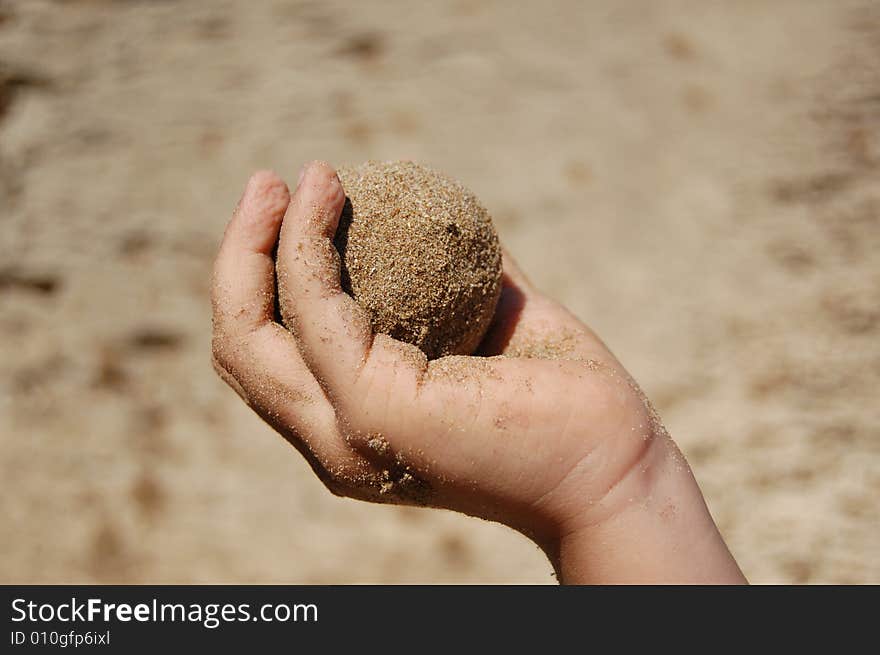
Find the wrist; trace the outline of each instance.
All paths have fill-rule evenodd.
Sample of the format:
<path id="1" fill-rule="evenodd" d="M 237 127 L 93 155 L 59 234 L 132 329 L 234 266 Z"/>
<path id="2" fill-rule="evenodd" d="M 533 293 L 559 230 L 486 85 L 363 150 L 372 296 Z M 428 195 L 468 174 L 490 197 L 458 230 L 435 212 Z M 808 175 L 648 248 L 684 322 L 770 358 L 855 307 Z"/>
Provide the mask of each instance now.
<path id="1" fill-rule="evenodd" d="M 587 487 L 581 494 L 574 493 L 562 520 L 558 522 L 554 538 L 546 540 L 542 546 L 553 564 L 560 582 L 564 584 L 666 583 L 717 584 L 740 584 L 746 581 L 716 527 L 689 466 L 671 439 L 664 435 L 653 438 L 608 492 L 597 499 Z"/>

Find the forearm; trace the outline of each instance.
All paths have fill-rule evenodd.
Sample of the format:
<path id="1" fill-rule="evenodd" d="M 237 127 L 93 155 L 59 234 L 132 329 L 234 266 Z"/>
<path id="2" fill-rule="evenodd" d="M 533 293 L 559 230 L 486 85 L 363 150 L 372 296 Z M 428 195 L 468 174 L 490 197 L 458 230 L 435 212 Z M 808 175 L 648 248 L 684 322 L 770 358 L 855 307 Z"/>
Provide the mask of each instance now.
<path id="1" fill-rule="evenodd" d="M 598 523 L 585 524 L 563 532 L 559 541 L 556 565 L 561 582 L 568 584 L 661 583 L 710 584 L 743 584 L 747 582 L 723 540 L 707 508 L 700 490 L 686 462 L 672 442 L 667 439 L 658 443 L 628 480 L 614 489 L 606 500 L 620 509 Z"/>

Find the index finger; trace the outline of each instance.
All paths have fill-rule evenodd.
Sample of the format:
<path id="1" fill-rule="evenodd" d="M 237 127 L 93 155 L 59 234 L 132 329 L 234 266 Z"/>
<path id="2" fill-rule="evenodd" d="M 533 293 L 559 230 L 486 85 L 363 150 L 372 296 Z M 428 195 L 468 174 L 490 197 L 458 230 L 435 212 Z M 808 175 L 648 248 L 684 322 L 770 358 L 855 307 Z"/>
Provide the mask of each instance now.
<path id="1" fill-rule="evenodd" d="M 374 337 L 368 313 L 342 289 L 340 279 L 340 257 L 332 242 L 345 199 L 344 191 L 334 169 L 324 162 L 313 162 L 308 166 L 283 220 L 278 252 L 277 269 L 280 306 L 283 319 L 296 335 L 311 369 L 333 399 L 342 403 L 356 402 L 365 395 L 358 390 L 365 368 L 382 369 L 384 377 L 397 367 L 383 365 L 400 363 L 395 344 L 406 349 L 406 345 L 386 337 Z"/>

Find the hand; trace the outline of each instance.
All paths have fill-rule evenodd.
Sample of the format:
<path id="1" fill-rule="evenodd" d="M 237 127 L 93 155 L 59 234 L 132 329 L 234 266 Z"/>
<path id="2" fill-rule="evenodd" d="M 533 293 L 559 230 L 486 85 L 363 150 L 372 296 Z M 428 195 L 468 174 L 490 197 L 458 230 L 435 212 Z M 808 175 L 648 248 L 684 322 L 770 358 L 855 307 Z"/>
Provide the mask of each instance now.
<path id="1" fill-rule="evenodd" d="M 563 308 L 535 290 L 505 252 L 503 290 L 494 321 L 477 357 L 446 357 L 429 362 L 417 347 L 372 332 L 366 312 L 340 287 L 338 254 L 332 243 L 345 195 L 333 168 L 315 162 L 305 168 L 294 196 L 273 173 L 258 173 L 251 179 L 224 237 L 215 266 L 213 351 L 216 369 L 244 400 L 304 454 L 317 474 L 334 493 L 372 501 L 411 503 L 449 508 L 506 524 L 530 536 L 543 547 L 564 581 L 742 581 L 742 577 L 717 532 L 688 467 L 639 388 L 598 337 Z M 288 330 L 275 320 L 278 309 Z"/>

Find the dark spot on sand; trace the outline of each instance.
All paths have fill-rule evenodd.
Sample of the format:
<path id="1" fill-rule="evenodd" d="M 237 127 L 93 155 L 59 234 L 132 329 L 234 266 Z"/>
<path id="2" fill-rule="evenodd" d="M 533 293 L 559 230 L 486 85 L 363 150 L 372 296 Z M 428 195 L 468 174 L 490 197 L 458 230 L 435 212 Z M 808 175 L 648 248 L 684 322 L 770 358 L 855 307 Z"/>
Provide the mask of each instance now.
<path id="1" fill-rule="evenodd" d="M 457 534 L 446 534 L 439 538 L 437 544 L 438 548 L 447 564 L 453 567 L 459 568 L 463 568 L 469 565 L 471 561 L 471 552 L 469 546 L 461 536 Z"/>
<path id="2" fill-rule="evenodd" d="M 591 182 L 593 178 L 593 173 L 591 167 L 583 161 L 576 160 L 572 160 L 565 165 L 564 174 L 567 180 L 572 186 L 577 187 L 583 186 Z"/>
<path id="3" fill-rule="evenodd" d="M 690 84 L 685 87 L 682 93 L 682 100 L 686 108 L 693 113 L 701 113 L 710 109 L 714 101 L 714 97 L 706 87 L 694 84 Z"/>
<path id="4" fill-rule="evenodd" d="M 851 423 L 844 421 L 839 421 L 815 429 L 809 436 L 810 445 L 827 452 L 847 452 L 855 450 L 870 453 L 880 453 L 880 441 L 876 437 L 876 431 L 856 423 Z"/>
<path id="5" fill-rule="evenodd" d="M 226 137 L 223 131 L 218 129 L 210 128 L 203 131 L 199 137 L 199 146 L 202 153 L 207 156 L 212 156 L 219 150 L 226 141 Z"/>
<path id="6" fill-rule="evenodd" d="M 796 243 L 779 241 L 768 245 L 767 250 L 770 257 L 783 268 L 791 273 L 800 275 L 808 272 L 816 267 L 816 259 L 813 253 L 806 247 Z"/>
<path id="7" fill-rule="evenodd" d="M 805 584 L 811 579 L 813 572 L 812 564 L 809 561 L 800 559 L 795 559 L 791 560 L 780 562 L 780 567 L 792 584 Z"/>
<path id="8" fill-rule="evenodd" d="M 821 310 L 828 318 L 833 326 L 842 332 L 852 335 L 861 335 L 877 332 L 880 327 L 880 308 L 872 299 L 853 294 L 848 294 L 841 292 L 827 294 L 821 301 Z"/>
<path id="9" fill-rule="evenodd" d="M 117 579 L 123 575 L 128 565 L 128 559 L 124 542 L 117 528 L 107 519 L 103 519 L 96 527 L 92 540 L 88 556 L 89 568 L 96 577 L 103 580 Z"/>
<path id="10" fill-rule="evenodd" d="M 845 515 L 861 520 L 869 520 L 875 512 L 875 504 L 869 494 L 862 495 L 842 494 L 836 498 L 836 503 L 840 511 Z"/>
<path id="11" fill-rule="evenodd" d="M 94 148 L 112 144 L 116 138 L 115 133 L 105 127 L 93 126 L 81 128 L 71 134 L 72 139 L 79 144 Z"/>
<path id="12" fill-rule="evenodd" d="M 0 292 L 15 291 L 43 296 L 52 296 L 60 289 L 60 281 L 56 276 L 46 273 L 37 273 L 13 269 L 0 270 Z"/>
<path id="13" fill-rule="evenodd" d="M 66 367 L 68 363 L 64 356 L 58 352 L 50 355 L 35 365 L 29 366 L 16 370 L 12 377 L 12 385 L 15 392 L 22 394 L 29 394 L 40 390 L 52 383 Z"/>
<path id="14" fill-rule="evenodd" d="M 360 120 L 355 120 L 346 124 L 343 128 L 343 133 L 346 139 L 357 145 L 366 145 L 373 138 L 373 131 L 370 125 L 364 121 Z"/>
<path id="15" fill-rule="evenodd" d="M 770 183 L 770 193 L 773 199 L 782 204 L 788 204 L 820 202 L 845 189 L 853 180 L 852 176 L 848 173 L 836 171 L 827 171 L 808 176 L 790 179 L 776 180 Z"/>
<path id="16" fill-rule="evenodd" d="M 92 383 L 95 388 L 116 391 L 124 390 L 128 386 L 129 378 L 118 352 L 111 348 L 103 348 L 99 354 L 97 367 L 93 377 Z"/>
<path id="17" fill-rule="evenodd" d="M 133 413 L 133 422 L 136 430 L 154 433 L 164 429 L 167 423 L 167 413 L 163 406 L 156 404 L 145 404 L 137 407 Z"/>
<path id="18" fill-rule="evenodd" d="M 880 161 L 880 146 L 878 137 L 873 131 L 863 126 L 859 126 L 851 129 L 846 136 L 846 149 L 848 153 L 859 165 L 869 168 L 875 167 Z"/>
<path id="19" fill-rule="evenodd" d="M 225 16 L 216 15 L 218 16 L 212 16 L 196 21 L 195 26 L 196 37 L 206 40 L 219 40 L 227 38 L 232 34 L 232 31 L 229 19 Z"/>
<path id="20" fill-rule="evenodd" d="M 787 365 L 781 364 L 775 368 L 758 374 L 752 377 L 748 384 L 748 388 L 749 396 L 755 400 L 767 399 L 773 396 L 777 393 L 788 389 L 793 386 L 796 382 L 794 375 Z"/>
<path id="21" fill-rule="evenodd" d="M 339 55 L 367 62 L 374 61 L 378 59 L 385 51 L 385 44 L 383 35 L 375 32 L 366 32 L 349 37 L 336 51 Z"/>
<path id="22" fill-rule="evenodd" d="M 192 231 L 177 235 L 170 244 L 170 247 L 174 252 L 183 254 L 192 259 L 202 260 L 204 262 L 211 261 L 216 253 L 216 243 L 212 236 L 200 232 Z"/>
<path id="23" fill-rule="evenodd" d="M 177 459 L 180 455 L 175 452 L 164 431 L 168 422 L 166 410 L 161 405 L 145 405 L 135 408 L 130 417 L 130 437 L 133 443 L 133 448 L 143 462 L 147 464 L 159 459 L 170 461 Z"/>
<path id="24" fill-rule="evenodd" d="M 145 327 L 139 329 L 128 337 L 128 343 L 131 348 L 138 351 L 174 351 L 179 349 L 184 343 L 184 336 L 180 333 L 170 329 L 158 327 Z"/>
<path id="25" fill-rule="evenodd" d="M 146 470 L 139 477 L 132 486 L 131 491 L 131 496 L 141 514 L 146 518 L 151 519 L 156 517 L 161 511 L 164 505 L 164 493 L 162 487 L 153 475 Z"/>
<path id="26" fill-rule="evenodd" d="M 0 64 L 0 119 L 6 114 L 21 92 L 32 90 L 41 90 L 50 88 L 51 84 L 49 79 L 30 71 L 12 69 Z"/>
<path id="27" fill-rule="evenodd" d="M 149 234 L 141 231 L 126 234 L 119 243 L 118 248 L 118 252 L 125 258 L 135 258 L 151 250 L 155 244 L 153 237 Z"/>
<path id="28" fill-rule="evenodd" d="M 663 48 L 667 54 L 672 58 L 683 61 L 695 60 L 697 54 L 696 49 L 693 43 L 686 35 L 679 33 L 672 33 L 665 36 L 663 40 Z"/>

